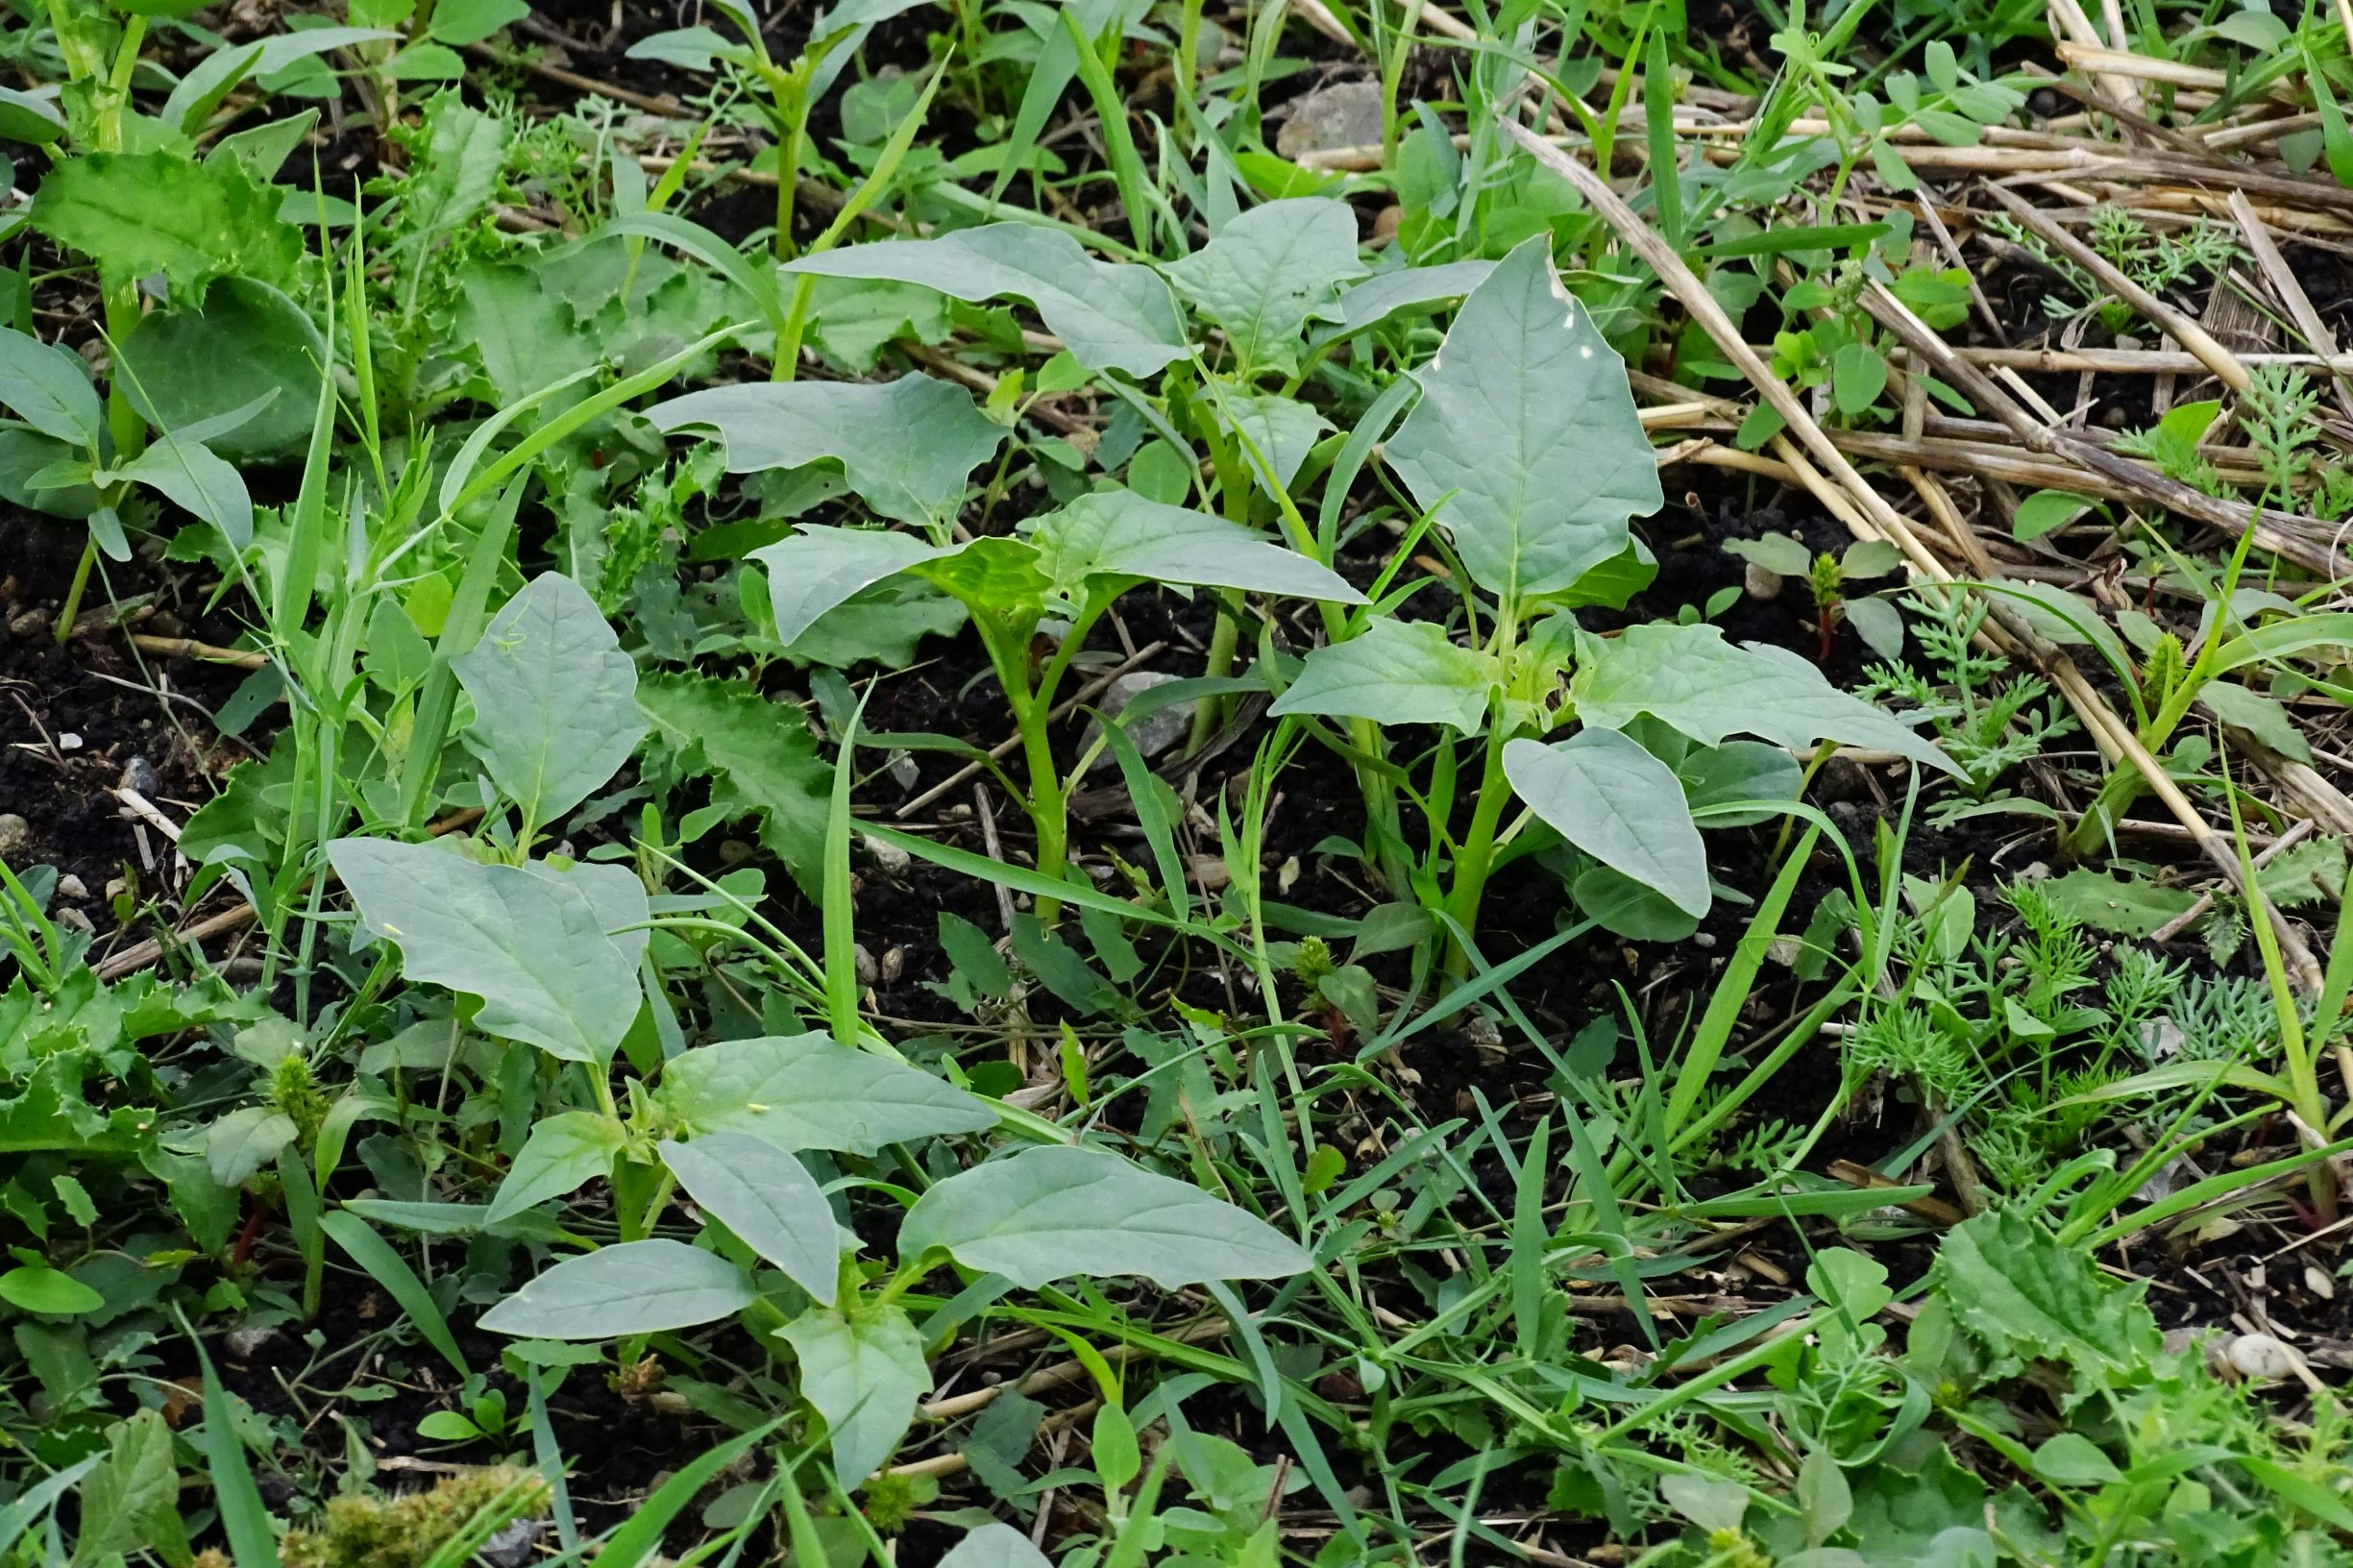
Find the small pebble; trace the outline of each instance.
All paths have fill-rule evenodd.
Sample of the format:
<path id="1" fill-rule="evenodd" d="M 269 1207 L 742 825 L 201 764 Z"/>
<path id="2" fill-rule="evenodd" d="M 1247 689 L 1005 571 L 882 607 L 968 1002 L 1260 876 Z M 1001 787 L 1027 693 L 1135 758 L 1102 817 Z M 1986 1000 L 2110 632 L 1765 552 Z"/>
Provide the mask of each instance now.
<path id="1" fill-rule="evenodd" d="M 904 972 L 907 952 L 903 945 L 895 944 L 883 952 L 879 966 L 879 979 L 885 986 L 898 981 Z"/>
<path id="2" fill-rule="evenodd" d="M 125 764 L 117 787 L 131 790 L 142 796 L 152 796 L 160 790 L 161 782 L 158 770 L 143 756 L 135 755 Z"/>
<path id="3" fill-rule="evenodd" d="M 30 827 L 26 819 L 13 813 L 0 813 L 0 857 L 12 855 L 24 847 L 30 841 Z"/>
<path id="4" fill-rule="evenodd" d="M 862 987 L 873 986 L 880 974 L 875 959 L 863 943 L 853 945 L 853 967 L 857 982 Z"/>
<path id="5" fill-rule="evenodd" d="M 40 631 L 47 623 L 48 618 L 44 610 L 31 609 L 17 613 L 8 624 L 8 628 L 12 636 L 22 638 L 34 635 Z"/>
<path id="6" fill-rule="evenodd" d="M 2280 1382 L 2294 1375 L 2296 1361 L 2294 1353 L 2280 1340 L 2268 1335 L 2251 1334 L 2239 1336 L 2230 1343 L 2225 1354 L 2229 1366 L 2243 1377 L 2259 1382 Z"/>
<path id="7" fill-rule="evenodd" d="M 73 751 L 82 748 L 84 742 L 80 734 L 73 732 L 61 732 L 56 739 L 57 748 L 61 751 Z"/>
<path id="8" fill-rule="evenodd" d="M 919 784 L 921 775 L 919 767 L 910 752 L 901 751 L 895 754 L 890 761 L 886 770 L 895 782 L 905 792 L 913 792 Z"/>
<path id="9" fill-rule="evenodd" d="M 268 1326 L 258 1327 L 248 1326 L 232 1330 L 224 1335 L 224 1346 L 236 1360 L 249 1360 L 279 1335 L 278 1328 Z"/>
<path id="10" fill-rule="evenodd" d="M 1800 935 L 1784 934 L 1771 939 L 1766 947 L 1766 955 L 1769 960 L 1783 968 L 1793 968 L 1804 952 L 1804 941 Z"/>
<path id="11" fill-rule="evenodd" d="M 89 897 L 86 886 L 77 874 L 67 873 L 59 877 L 55 890 L 60 897 L 80 900 Z"/>
<path id="12" fill-rule="evenodd" d="M 1781 593 L 1783 578 L 1758 562 L 1751 561 L 1745 564 L 1743 575 L 1744 589 L 1749 598 L 1760 600 L 1773 600 Z"/>
<path id="13" fill-rule="evenodd" d="M 88 916 L 79 909 L 62 907 L 54 912 L 54 919 L 60 923 L 76 929 L 86 934 L 94 934 L 94 926 Z"/>
<path id="14" fill-rule="evenodd" d="M 2326 1272 L 2316 1266 L 2307 1264 L 2304 1269 L 2303 1278 L 2306 1287 L 2311 1293 L 2324 1300 L 2334 1300 L 2334 1284 Z"/>
<path id="15" fill-rule="evenodd" d="M 871 835 L 864 837 L 864 847 L 875 866 L 887 873 L 895 874 L 903 872 L 911 866 L 911 856 L 905 849 Z"/>

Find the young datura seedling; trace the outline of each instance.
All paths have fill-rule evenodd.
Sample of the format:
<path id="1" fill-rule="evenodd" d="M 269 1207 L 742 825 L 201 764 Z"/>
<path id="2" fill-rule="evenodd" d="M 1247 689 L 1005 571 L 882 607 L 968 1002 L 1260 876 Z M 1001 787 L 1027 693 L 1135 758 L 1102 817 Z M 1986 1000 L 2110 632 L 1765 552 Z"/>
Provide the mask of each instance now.
<path id="1" fill-rule="evenodd" d="M 1802 580 L 1815 609 L 1816 662 L 1827 663 L 1838 625 L 1850 623 L 1872 651 L 1890 660 L 1900 657 L 1904 640 L 1901 613 L 1889 600 L 1852 596 L 1850 584 L 1894 575 L 1903 563 L 1900 550 L 1886 540 L 1857 540 L 1838 553 L 1809 551 L 1800 539 L 1785 533 L 1769 533 L 1757 539 L 1727 541 L 1725 550 L 1749 563 L 1752 578 L 1762 577 L 1777 593 L 1783 578 Z"/>
<path id="2" fill-rule="evenodd" d="M 622 1239 L 558 1262 L 486 1313 L 484 1328 L 529 1338 L 601 1339 L 661 1332 L 739 1314 L 751 1331 L 788 1344 L 799 1365 L 801 1394 L 825 1421 L 839 1476 L 861 1480 L 889 1459 L 930 1383 L 922 1338 L 898 1298 L 945 1262 L 1028 1289 L 1077 1274 L 1143 1276 L 1168 1288 L 1299 1273 L 1311 1260 L 1296 1243 L 1242 1210 L 1098 1148 L 1042 1145 L 946 1177 L 913 1202 L 899 1226 L 898 1266 L 877 1284 L 852 1257 L 858 1246 L 801 1155 L 873 1157 L 893 1145 L 1011 1123 L 1051 1132 L 896 1058 L 881 1041 L 861 1049 L 821 1033 L 731 1040 L 648 1061 L 659 1078 L 627 1077 L 618 1101 L 611 1084 L 617 1053 L 649 1008 L 640 974 L 654 916 L 638 877 L 616 865 L 482 865 L 445 847 L 346 838 L 329 850 L 367 929 L 399 946 L 404 975 L 478 996 L 471 1027 L 582 1065 L 597 1106 L 541 1116 L 494 1197 L 483 1223 L 498 1226 L 601 1178 L 611 1184 Z M 653 1235 L 681 1188 L 701 1216 L 702 1245 Z"/>
<path id="3" fill-rule="evenodd" d="M 1875 746 L 1949 771 L 1943 753 L 1894 718 L 1834 689 L 1801 657 L 1767 646 L 1734 647 L 1709 625 L 1643 624 L 1604 638 L 1577 625 L 1579 605 L 1622 602 L 1647 568 L 1629 523 L 1664 500 L 1621 360 L 1561 286 L 1543 238 L 1517 248 L 1468 296 L 1438 355 L 1415 375 L 1421 399 L 1386 447 L 1385 461 L 1452 540 L 1465 574 L 1461 641 L 1440 622 L 1396 620 L 1390 612 L 1425 584 L 1390 591 L 1348 620 L 1342 637 L 1311 653 L 1272 713 L 1436 726 L 1421 804 L 1435 835 L 1414 874 L 1416 895 L 1469 935 L 1490 875 L 1506 859 L 1563 841 L 1582 857 L 1572 893 L 1588 914 L 1627 930 L 1660 936 L 1705 914 L 1712 897 L 1698 821 L 1730 825 L 1780 808 L 1795 795 L 1801 772 L 1789 750 L 1830 741 Z M 1476 772 L 1467 827 L 1452 826 L 1465 760 Z M 1727 741 L 1736 733 L 1760 736 L 1772 746 Z"/>

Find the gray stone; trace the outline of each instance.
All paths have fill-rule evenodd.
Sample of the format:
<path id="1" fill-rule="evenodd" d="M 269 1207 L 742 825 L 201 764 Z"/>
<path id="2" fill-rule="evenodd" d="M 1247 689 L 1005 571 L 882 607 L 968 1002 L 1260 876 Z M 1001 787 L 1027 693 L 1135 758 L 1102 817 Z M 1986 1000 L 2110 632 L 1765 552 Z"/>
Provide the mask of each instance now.
<path id="1" fill-rule="evenodd" d="M 1342 148 L 1379 145 L 1384 137 L 1384 96 L 1378 81 L 1339 81 L 1311 91 L 1290 103 L 1277 136 L 1277 152 L 1284 158 L 1294 159 L 1306 153 Z"/>
<path id="2" fill-rule="evenodd" d="M 29 823 L 25 818 L 13 813 L 0 813 L 0 856 L 13 855 L 24 848 L 30 842 L 31 836 Z"/>
<path id="3" fill-rule="evenodd" d="M 1190 730 L 1198 702 L 1186 700 L 1153 710 L 1123 726 L 1140 752 L 1146 757 L 1156 756 L 1181 741 Z M 1182 677 L 1164 673 L 1140 670 L 1117 677 L 1105 692 L 1101 710 L 1116 720 L 1132 701 L 1143 693 Z M 1091 724 L 1082 745 L 1091 747 L 1099 728 Z M 1107 747 L 1095 760 L 1098 767 L 1113 760 Z"/>

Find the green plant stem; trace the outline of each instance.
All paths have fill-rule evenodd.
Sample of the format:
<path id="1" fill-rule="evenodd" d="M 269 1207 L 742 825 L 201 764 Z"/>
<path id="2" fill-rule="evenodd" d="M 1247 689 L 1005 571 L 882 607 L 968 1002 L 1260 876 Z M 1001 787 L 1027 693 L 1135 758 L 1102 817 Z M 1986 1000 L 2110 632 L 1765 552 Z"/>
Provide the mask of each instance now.
<path id="1" fill-rule="evenodd" d="M 1512 794 L 1503 769 L 1503 754 L 1508 736 L 1500 730 L 1491 730 L 1485 745 L 1482 779 L 1469 828 L 1455 856 L 1453 883 L 1446 899 L 1446 913 L 1465 932 L 1475 932 L 1485 885 L 1493 867 L 1497 832 Z M 1466 977 L 1469 970 L 1469 952 L 1459 940 L 1450 940 L 1446 960 L 1446 972 L 1457 981 Z"/>
<path id="2" fill-rule="evenodd" d="M 60 610 L 55 626 L 54 640 L 62 646 L 70 637 L 91 574 L 98 558 L 98 544 L 93 534 L 86 539 L 64 600 Z"/>

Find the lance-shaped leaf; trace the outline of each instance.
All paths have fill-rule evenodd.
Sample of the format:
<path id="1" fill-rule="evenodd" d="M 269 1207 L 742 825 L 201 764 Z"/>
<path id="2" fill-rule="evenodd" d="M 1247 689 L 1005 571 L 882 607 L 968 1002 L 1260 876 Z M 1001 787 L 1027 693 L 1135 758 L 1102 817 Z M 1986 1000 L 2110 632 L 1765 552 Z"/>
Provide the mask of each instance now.
<path id="1" fill-rule="evenodd" d="M 707 1044 L 670 1059 L 653 1092 L 655 1102 L 669 1116 L 699 1138 L 722 1131 L 748 1134 L 788 1153 L 818 1150 L 871 1155 L 888 1144 L 928 1136 L 985 1129 L 999 1119 L 987 1102 L 915 1067 L 876 1054 L 841 1045 L 825 1034 L 814 1032 L 791 1037 L 763 1037 Z"/>
<path id="2" fill-rule="evenodd" d="M 1094 260 L 1067 234 L 1026 224 L 1003 222 L 922 239 L 889 240 L 843 247 L 783 264 L 783 272 L 844 278 L 881 279 L 924 286 L 968 303 L 1005 297 L 1026 300 L 1085 368 L 1148 378 L 1187 352 L 1186 339 L 1167 283 L 1148 267 Z"/>
<path id="3" fill-rule="evenodd" d="M 730 473 L 800 468 L 820 461 L 840 464 L 847 485 L 881 515 L 919 527 L 938 522 L 957 510 L 972 470 L 995 454 L 1007 430 L 983 415 L 964 387 L 919 374 L 885 383 L 832 382 L 744 383 L 704 389 L 655 404 L 645 416 L 663 431 L 708 430 L 723 444 Z"/>
<path id="4" fill-rule="evenodd" d="M 592 1179 L 607 1176 L 627 1137 L 621 1122 L 598 1112 L 574 1111 L 542 1117 L 533 1125 L 529 1136 L 502 1182 L 484 1218 L 486 1224 L 496 1225 L 551 1199 L 566 1196 Z"/>
<path id="5" fill-rule="evenodd" d="M 1124 489 L 1088 494 L 1040 522 L 1034 534 L 1041 568 L 1066 597 L 1077 598 L 1087 578 L 1105 576 L 1294 596 L 1348 603 L 1363 603 L 1363 596 L 1332 571 L 1249 528 L 1202 512 L 1149 500 Z"/>
<path id="6" fill-rule="evenodd" d="M 233 551 L 242 551 L 253 538 L 254 511 L 249 492 L 240 472 L 200 442 L 168 434 L 159 435 L 137 458 L 107 477 L 111 479 L 128 479 L 157 491 L 197 518 L 213 526 Z"/>
<path id="7" fill-rule="evenodd" d="M 1371 719 L 1384 724 L 1442 723 L 1466 734 L 1479 730 L 1500 670 L 1493 654 L 1456 646 L 1437 623 L 1379 620 L 1355 639 L 1311 650 L 1297 678 L 1270 709 L 1275 716 L 1298 713 Z"/>
<path id="8" fill-rule="evenodd" d="M 665 1139 L 659 1146 L 662 1160 L 698 1205 L 824 1306 L 833 1306 L 838 1292 L 841 1232 L 821 1189 L 797 1160 L 766 1141 L 741 1134 L 723 1133 L 697 1138 L 691 1144 Z"/>
<path id="9" fill-rule="evenodd" d="M 1629 546 L 1629 518 L 1654 510 L 1664 501 L 1652 450 L 1640 425 L 1622 361 L 1557 281 L 1546 233 L 1521 244 L 1469 295 L 1436 356 L 1414 375 L 1423 395 L 1386 449 L 1386 460 L 1425 508 L 1437 506 L 1473 579 L 1493 592 L 1522 597 L 1560 591 Z"/>
<path id="10" fill-rule="evenodd" d="M 792 1347 L 799 1362 L 801 1393 L 826 1421 L 836 1473 L 846 1482 L 865 1480 L 888 1459 L 911 1425 L 918 1401 L 932 1384 L 920 1336 L 904 1311 L 895 1306 L 876 1306 L 844 1312 L 823 1309 L 810 1311 L 776 1332 Z"/>
<path id="11" fill-rule="evenodd" d="M 1493 271 L 1496 263 L 1483 259 L 1468 259 L 1430 267 L 1407 268 L 1377 276 L 1344 291 L 1334 304 L 1316 311 L 1317 316 L 1339 324 L 1329 335 L 1335 337 L 1353 334 L 1399 313 L 1435 307 L 1472 293 Z"/>
<path id="12" fill-rule="evenodd" d="M 738 1311 L 759 1298 L 742 1269 L 723 1259 L 677 1240 L 652 1239 L 617 1244 L 561 1262 L 534 1279 L 482 1316 L 479 1326 L 493 1332 L 532 1338 L 595 1339 L 689 1327 Z"/>
<path id="13" fill-rule="evenodd" d="M 534 578 L 495 617 L 475 648 L 453 661 L 453 670 L 475 702 L 476 722 L 463 738 L 502 790 L 537 824 L 556 819 L 611 778 L 649 730 L 636 703 L 636 668 L 589 594 L 565 575 L 550 573 Z"/>
<path id="14" fill-rule="evenodd" d="M 96 447 L 103 423 L 101 405 L 85 362 L 70 351 L 10 329 L 0 328 L 0 403 L 42 434 L 76 447 Z"/>
<path id="15" fill-rule="evenodd" d="M 1939 748 L 1891 715 L 1836 689 L 1798 655 L 1764 646 L 1733 647 L 1715 626 L 1652 623 L 1631 626 L 1612 640 L 1586 638 L 1570 693 L 1580 718 L 1587 724 L 1617 730 L 1644 712 L 1705 746 L 1717 746 L 1730 733 L 1751 733 L 1788 747 L 1804 747 L 1824 740 L 1886 749 L 1950 772 L 1958 770 Z"/>
<path id="16" fill-rule="evenodd" d="M 1165 267 L 1168 278 L 1199 311 L 1224 330 L 1234 353 L 1245 367 L 1289 369 L 1295 364 L 1297 344 L 1310 313 L 1339 282 L 1362 276 L 1366 269 L 1359 258 L 1356 215 L 1347 204 L 1331 198 L 1308 197 L 1271 201 L 1233 218 L 1200 250 Z"/>
<path id="17" fill-rule="evenodd" d="M 1170 1289 L 1219 1280 L 1287 1277 L 1312 1264 L 1306 1251 L 1265 1223 L 1185 1182 L 1148 1172 L 1105 1150 L 1061 1145 L 1035 1148 L 971 1168 L 930 1188 L 909 1212 L 899 1231 L 899 1254 L 909 1260 L 939 1248 L 968 1268 L 993 1272 L 1030 1289 L 1071 1275 L 1140 1275 Z"/>
<path id="18" fill-rule="evenodd" d="M 1704 850 L 1676 772 L 1629 737 L 1609 729 L 1587 729 L 1555 745 L 1525 739 L 1511 741 L 1505 748 L 1505 771 L 1514 790 L 1536 816 L 1596 860 L 1656 892 L 1688 915 L 1703 915 L 1711 903 Z"/>
<path id="19" fill-rule="evenodd" d="M 953 551 L 909 534 L 810 525 L 793 536 L 749 553 L 767 574 L 778 639 L 788 648 L 822 616 L 865 588 L 916 565 Z"/>
<path id="20" fill-rule="evenodd" d="M 531 1043 L 566 1060 L 604 1060 L 631 1024 L 641 1002 L 639 961 L 648 941 L 649 903 L 640 879 L 621 867 L 582 864 L 560 870 L 540 862 L 518 867 L 481 865 L 434 846 L 368 839 L 342 839 L 328 845 L 329 860 L 356 903 L 365 927 L 400 947 L 407 979 L 438 984 L 483 999 L 474 1024 L 486 1033 Z"/>

